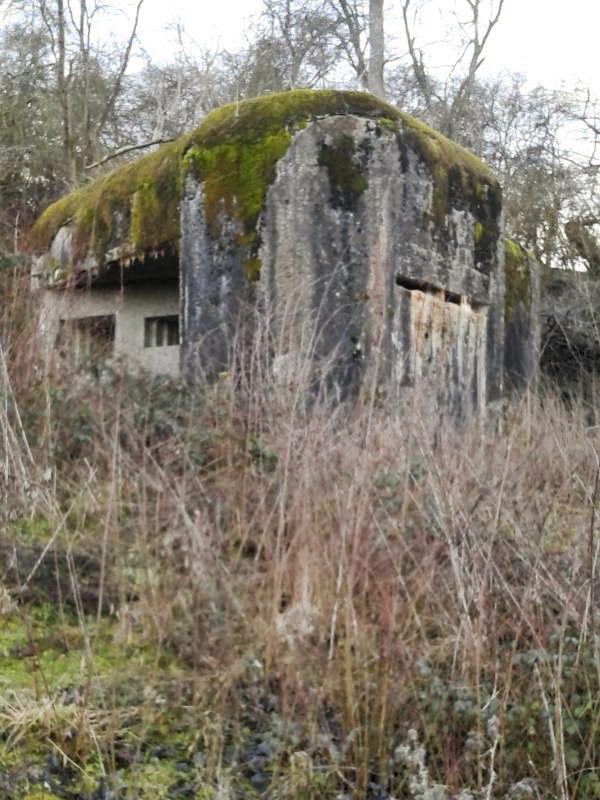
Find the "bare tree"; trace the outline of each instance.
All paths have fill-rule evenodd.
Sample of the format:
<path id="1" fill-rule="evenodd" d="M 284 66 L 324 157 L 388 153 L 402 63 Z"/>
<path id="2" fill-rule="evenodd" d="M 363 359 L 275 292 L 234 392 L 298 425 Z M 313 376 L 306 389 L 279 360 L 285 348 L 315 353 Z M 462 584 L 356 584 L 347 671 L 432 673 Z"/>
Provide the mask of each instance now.
<path id="1" fill-rule="evenodd" d="M 160 139 L 174 137 L 194 127 L 209 112 L 220 105 L 233 101 L 239 96 L 238 79 L 244 60 L 241 56 L 224 51 L 218 45 L 208 46 L 200 44 L 189 35 L 181 24 L 177 23 L 168 30 L 174 34 L 177 45 L 175 54 L 170 62 L 160 65 L 153 62 L 150 54 L 145 53 L 145 67 L 128 81 L 126 96 L 126 117 L 131 139 L 124 147 L 139 147 L 139 141 L 150 142 Z"/>
<path id="2" fill-rule="evenodd" d="M 263 0 L 263 12 L 255 29 L 254 43 L 257 55 L 257 67 L 260 62 L 260 53 L 270 52 L 270 58 L 265 60 L 260 72 L 269 72 L 268 66 L 277 64 L 276 73 L 282 76 L 279 80 L 282 88 L 293 88 L 297 86 L 312 86 L 326 81 L 330 84 L 348 83 L 347 67 L 349 67 L 358 85 L 381 98 L 385 98 L 384 81 L 384 0 Z"/>
<path id="3" fill-rule="evenodd" d="M 504 0 L 461 0 L 458 10 L 453 13 L 454 23 L 448 37 L 455 43 L 455 61 L 439 80 L 434 70 L 428 63 L 425 48 L 419 45 L 418 34 L 420 15 L 427 4 L 427 0 L 401 0 L 402 17 L 408 55 L 416 83 L 422 96 L 425 113 L 437 127 L 450 136 L 461 139 L 461 128 L 464 117 L 469 113 L 470 104 L 476 89 L 477 75 L 484 59 L 483 53 L 492 32 L 501 17 Z"/>
<path id="4" fill-rule="evenodd" d="M 115 109 L 115 105 L 122 92 L 124 77 L 128 67 L 144 0 L 137 0 L 129 33 L 125 41 L 110 53 L 101 50 L 94 44 L 96 27 L 106 7 L 97 0 L 79 0 L 77 7 L 62 0 L 37 0 L 37 8 L 49 34 L 56 78 L 55 91 L 62 113 L 63 152 L 69 182 L 74 185 L 86 163 L 97 158 L 100 139 Z M 102 79 L 95 81 L 95 75 Z M 97 91 L 101 83 L 101 92 Z"/>
<path id="5" fill-rule="evenodd" d="M 54 95 L 54 76 L 48 73 L 47 62 L 49 51 L 47 34 L 42 25 L 32 27 L 21 20 L 16 19 L 0 28 L 0 248 L 18 250 L 21 231 L 29 225 L 40 207 L 55 193 L 62 178 L 61 114 Z"/>
<path id="6" fill-rule="evenodd" d="M 366 32 L 368 23 L 368 16 L 365 6 L 364 0 L 327 0 L 329 8 L 334 15 L 336 36 L 338 40 L 340 47 L 351 67 L 358 83 L 361 87 L 366 89 L 368 85 L 367 40 Z"/>
<path id="7" fill-rule="evenodd" d="M 330 75 L 337 61 L 337 49 L 335 37 L 335 20 L 328 11 L 327 0 L 263 0 L 263 10 L 253 30 L 254 41 L 252 48 L 256 56 L 254 68 L 260 72 L 272 72 L 270 79 L 265 82 L 275 88 L 286 88 L 311 87 L 323 82 Z"/>

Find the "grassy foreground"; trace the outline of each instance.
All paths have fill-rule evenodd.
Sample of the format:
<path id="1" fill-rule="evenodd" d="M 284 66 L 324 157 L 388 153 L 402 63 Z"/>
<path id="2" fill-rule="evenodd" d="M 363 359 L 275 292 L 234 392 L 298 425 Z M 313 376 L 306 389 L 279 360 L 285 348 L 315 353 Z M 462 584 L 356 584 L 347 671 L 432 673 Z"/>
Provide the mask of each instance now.
<path id="1" fill-rule="evenodd" d="M 460 430 L 428 405 L 427 396 L 406 396 L 404 406 L 388 409 L 382 399 L 333 408 L 317 400 L 306 413 L 302 379 L 276 384 L 257 355 L 234 388 L 229 379 L 187 393 L 177 384 L 129 378 L 115 372 L 75 374 L 64 364 L 41 364 L 30 298 L 4 275 L 0 367 L 0 531 L 0 794 L 8 800 L 143 798 L 304 798 L 461 798 L 600 798 L 600 648 L 597 591 L 599 430 L 578 407 L 567 412 L 553 396 L 528 396 L 496 417 Z"/>

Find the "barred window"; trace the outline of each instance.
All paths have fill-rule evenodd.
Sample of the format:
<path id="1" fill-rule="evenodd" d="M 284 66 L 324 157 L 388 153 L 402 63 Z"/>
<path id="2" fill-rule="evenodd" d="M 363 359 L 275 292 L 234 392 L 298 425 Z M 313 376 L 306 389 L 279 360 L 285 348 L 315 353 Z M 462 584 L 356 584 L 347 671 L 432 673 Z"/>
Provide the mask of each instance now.
<path id="1" fill-rule="evenodd" d="M 144 336 L 144 347 L 158 347 L 179 345 L 179 318 L 176 314 L 171 316 L 151 317 L 145 319 Z"/>

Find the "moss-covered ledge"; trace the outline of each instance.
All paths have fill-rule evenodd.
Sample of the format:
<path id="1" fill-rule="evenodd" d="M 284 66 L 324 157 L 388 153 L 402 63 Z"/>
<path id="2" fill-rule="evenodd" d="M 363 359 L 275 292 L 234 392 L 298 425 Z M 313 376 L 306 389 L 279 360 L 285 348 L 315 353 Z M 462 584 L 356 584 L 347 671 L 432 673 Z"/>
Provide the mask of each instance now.
<path id="1" fill-rule="evenodd" d="M 504 274 L 505 280 L 504 313 L 505 336 L 504 347 L 504 371 L 505 389 L 519 393 L 534 382 L 538 374 L 541 330 L 540 321 L 540 265 L 535 256 L 510 237 L 505 237 L 503 241 L 504 251 Z"/>
<path id="2" fill-rule="evenodd" d="M 40 254 L 48 251 L 53 240 L 59 229 L 66 225 L 71 226 L 74 235 L 72 259 L 75 264 L 81 261 L 91 253 L 100 263 L 115 238 L 123 239 L 119 244 L 128 244 L 132 252 L 150 251 L 163 243 L 177 243 L 179 228 L 179 200 L 181 188 L 180 160 L 186 141 L 186 136 L 174 142 L 163 145 L 158 150 L 120 168 L 73 192 L 51 205 L 38 219 L 30 232 L 30 249 Z M 114 230 L 117 219 L 121 230 Z"/>
<path id="3" fill-rule="evenodd" d="M 532 299 L 532 288 L 531 257 L 521 245 L 513 239 L 505 236 L 504 241 L 505 269 L 505 322 L 509 323 L 512 319 L 518 304 L 522 303 L 529 321 L 531 321 Z"/>
<path id="4" fill-rule="evenodd" d="M 457 194 L 457 186 L 473 210 L 480 232 L 477 243 L 483 248 L 488 237 L 486 211 L 490 195 L 499 201 L 500 191 L 496 179 L 475 156 L 415 119 L 367 94 L 359 92 L 326 90 L 297 90 L 266 96 L 224 106 L 208 115 L 196 130 L 66 196 L 48 208 L 33 227 L 30 238 L 31 249 L 40 254 L 48 251 L 60 227 L 69 225 L 74 233 L 70 266 L 78 265 L 90 254 L 99 266 L 105 261 L 107 252 L 117 245 L 121 253 L 132 255 L 153 251 L 168 244 L 177 249 L 179 238 L 179 207 L 184 176 L 190 171 L 203 185 L 205 211 L 210 235 L 218 238 L 223 216 L 238 221 L 240 230 L 239 244 L 245 247 L 249 260 L 256 255 L 258 219 L 278 161 L 287 151 L 293 134 L 314 119 L 325 116 L 350 114 L 378 120 L 381 128 L 396 132 L 402 154 L 404 144 L 411 145 L 433 177 L 433 217 L 436 224 L 442 224 Z"/>

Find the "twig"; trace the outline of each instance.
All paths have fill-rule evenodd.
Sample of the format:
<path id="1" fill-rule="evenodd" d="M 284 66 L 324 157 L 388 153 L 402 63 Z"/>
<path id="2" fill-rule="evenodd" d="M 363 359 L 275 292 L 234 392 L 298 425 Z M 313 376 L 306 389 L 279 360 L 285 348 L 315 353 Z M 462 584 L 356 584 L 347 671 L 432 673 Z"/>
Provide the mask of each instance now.
<path id="1" fill-rule="evenodd" d="M 595 647 L 595 575 L 596 559 L 594 530 L 595 524 L 596 506 L 600 483 L 600 461 L 597 466 L 594 490 L 592 498 L 592 506 L 589 535 L 589 576 L 590 630 L 592 641 Z"/>
<path id="2" fill-rule="evenodd" d="M 84 168 L 88 170 L 95 168 L 104 164 L 113 159 L 130 152 L 160 144 L 168 143 L 175 140 L 175 136 L 168 138 L 161 138 L 140 144 L 130 145 L 123 147 L 104 157 L 98 161 L 88 165 Z"/>
<path id="3" fill-rule="evenodd" d="M 491 800 L 496 774 L 494 768 L 496 752 L 500 741 L 500 737 L 497 733 L 493 744 L 489 751 L 490 761 L 490 769 L 488 785 L 486 791 L 485 800 Z"/>
<path id="4" fill-rule="evenodd" d="M 45 740 L 53 747 L 56 749 L 63 759 L 63 764 L 68 764 L 77 770 L 83 775 L 87 777 L 87 774 L 84 769 L 69 757 L 65 752 L 54 740 L 49 737 Z M 102 762 L 100 759 L 100 763 L 102 766 Z M 103 772 L 104 776 L 107 773 Z"/>
<path id="5" fill-rule="evenodd" d="M 539 667 L 534 663 L 534 673 L 537 680 L 544 709 L 547 718 L 551 748 L 553 756 L 554 767 L 557 773 L 556 778 L 561 800 L 569 800 L 568 790 L 566 784 L 566 772 L 564 769 L 564 760 L 559 749 L 559 743 L 562 747 L 563 742 L 558 740 L 555 731 L 552 719 L 552 714 L 549 701 L 545 691 Z M 557 704 L 560 704 L 560 698 L 557 698 Z"/>

